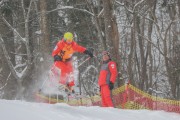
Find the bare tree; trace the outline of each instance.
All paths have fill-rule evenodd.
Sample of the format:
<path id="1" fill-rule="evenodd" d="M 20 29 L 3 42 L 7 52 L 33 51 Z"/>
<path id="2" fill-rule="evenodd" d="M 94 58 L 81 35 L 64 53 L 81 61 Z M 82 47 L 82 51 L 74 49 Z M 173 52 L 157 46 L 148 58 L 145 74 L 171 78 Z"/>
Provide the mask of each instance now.
<path id="1" fill-rule="evenodd" d="M 23 63 L 19 63 L 14 66 L 10 58 L 3 39 L 1 35 L 0 37 L 1 47 L 3 48 L 3 52 L 8 64 L 13 75 L 16 79 L 18 84 L 18 90 L 16 98 L 21 98 L 22 94 L 23 93 L 25 88 L 23 86 L 23 82 L 29 73 L 31 68 L 31 55 L 29 43 L 29 28 L 28 24 L 31 8 L 32 2 L 33 0 L 30 1 L 29 7 L 27 13 L 24 6 L 24 1 L 22 0 L 21 3 L 23 11 L 23 15 L 25 23 L 24 25 L 25 33 L 24 37 L 22 37 L 16 29 L 12 27 L 12 26 L 2 15 L 2 18 L 5 24 L 13 31 L 15 36 L 19 36 L 18 37 L 25 46 L 26 50 L 26 54 L 27 58 L 25 62 Z M 21 68 L 21 70 L 17 70 L 20 68 Z"/>

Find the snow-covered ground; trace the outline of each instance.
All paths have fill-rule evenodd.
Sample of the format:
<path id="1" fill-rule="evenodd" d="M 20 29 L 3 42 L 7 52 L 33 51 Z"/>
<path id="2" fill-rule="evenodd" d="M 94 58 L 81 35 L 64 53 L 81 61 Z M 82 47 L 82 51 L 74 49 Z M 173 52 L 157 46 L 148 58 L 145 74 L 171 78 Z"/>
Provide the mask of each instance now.
<path id="1" fill-rule="evenodd" d="M 96 106 L 92 107 L 85 107 L 81 106 L 77 107 L 70 106 L 66 104 L 62 103 L 54 104 L 36 103 L 32 103 L 23 101 L 9 100 L 0 100 L 0 120 L 180 120 L 180 115 L 175 113 L 168 113 L 163 111 L 159 111 L 139 110 L 125 110 L 114 108 L 104 108 Z"/>

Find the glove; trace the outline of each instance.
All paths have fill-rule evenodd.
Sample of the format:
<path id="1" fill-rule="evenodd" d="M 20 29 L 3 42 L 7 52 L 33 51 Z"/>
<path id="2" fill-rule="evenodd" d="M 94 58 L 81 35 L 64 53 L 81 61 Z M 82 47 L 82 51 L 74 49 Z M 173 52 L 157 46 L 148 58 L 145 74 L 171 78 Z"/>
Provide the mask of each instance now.
<path id="1" fill-rule="evenodd" d="M 85 50 L 84 53 L 88 55 L 92 58 L 93 56 L 92 52 L 88 51 L 90 50 Z"/>
<path id="2" fill-rule="evenodd" d="M 59 55 L 55 55 L 54 57 L 54 61 L 62 61 L 62 59 Z"/>
<path id="3" fill-rule="evenodd" d="M 109 88 L 111 91 L 114 87 L 114 82 L 113 84 L 110 80 L 109 87 Z"/>

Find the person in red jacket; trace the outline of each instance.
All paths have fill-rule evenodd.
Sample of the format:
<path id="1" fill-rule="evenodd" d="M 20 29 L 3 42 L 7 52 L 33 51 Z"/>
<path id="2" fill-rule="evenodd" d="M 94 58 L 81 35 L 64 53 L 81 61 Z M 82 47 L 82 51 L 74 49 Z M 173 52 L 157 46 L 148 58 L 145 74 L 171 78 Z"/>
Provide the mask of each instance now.
<path id="1" fill-rule="evenodd" d="M 103 51 L 102 56 L 103 61 L 101 66 L 100 73 L 99 77 L 98 82 L 100 89 L 101 98 L 102 102 L 102 107 L 114 107 L 112 100 L 111 94 L 111 90 L 114 88 L 114 84 L 117 76 L 117 69 L 116 64 L 113 60 L 112 62 L 110 55 L 108 51 Z"/>
<path id="2" fill-rule="evenodd" d="M 70 32 L 66 32 L 64 35 L 63 39 L 58 42 L 52 53 L 52 55 L 54 58 L 54 65 L 61 70 L 60 74 L 60 78 L 59 83 L 64 85 L 70 89 L 70 91 L 73 85 L 74 87 L 74 79 L 68 80 L 68 76 L 72 73 L 73 73 L 72 57 L 73 53 L 78 52 L 88 54 L 92 59 L 93 55 L 93 54 L 84 47 L 83 47 L 79 45 L 74 41 L 73 40 L 73 34 Z M 74 91 L 75 90 L 71 91 L 74 92 Z"/>

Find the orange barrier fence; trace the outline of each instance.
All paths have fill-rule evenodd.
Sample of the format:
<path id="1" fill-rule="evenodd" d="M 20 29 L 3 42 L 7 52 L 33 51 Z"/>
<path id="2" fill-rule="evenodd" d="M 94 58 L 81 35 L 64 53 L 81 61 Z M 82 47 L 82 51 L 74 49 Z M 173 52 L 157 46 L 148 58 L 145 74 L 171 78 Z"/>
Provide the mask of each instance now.
<path id="1" fill-rule="evenodd" d="M 180 101 L 165 99 L 158 97 L 153 96 L 142 91 L 135 87 L 130 84 L 125 86 L 127 87 L 126 88 L 122 94 L 123 97 L 122 108 L 129 109 L 141 109 L 158 110 L 163 110 L 169 112 L 173 112 L 180 113 Z"/>
<path id="2" fill-rule="evenodd" d="M 116 108 L 127 109 L 140 109 L 159 110 L 163 110 L 169 112 L 173 112 L 180 113 L 180 101 L 165 99 L 153 96 L 142 91 L 135 87 L 130 84 L 126 84 L 112 91 L 113 97 L 113 101 Z M 77 99 L 63 100 L 57 100 L 56 98 L 52 98 L 49 96 L 44 96 L 38 93 L 37 95 L 36 93 L 36 98 L 40 101 L 51 103 L 64 102 L 70 105 L 77 106 L 81 105 L 86 106 L 99 106 L 101 105 L 101 101 L 100 96 L 86 97 Z"/>

